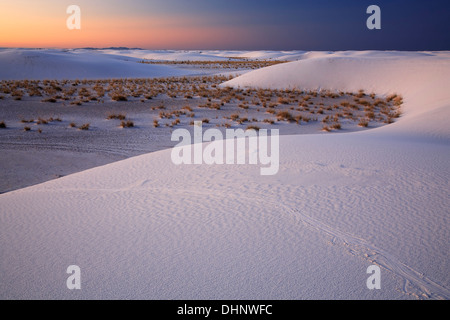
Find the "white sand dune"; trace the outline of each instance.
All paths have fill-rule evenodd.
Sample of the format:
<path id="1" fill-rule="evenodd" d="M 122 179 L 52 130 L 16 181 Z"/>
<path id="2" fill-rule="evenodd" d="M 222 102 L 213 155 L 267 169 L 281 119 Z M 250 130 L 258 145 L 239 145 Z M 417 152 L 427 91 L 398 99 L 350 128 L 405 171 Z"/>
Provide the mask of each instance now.
<path id="1" fill-rule="evenodd" d="M 185 69 L 184 70 L 164 65 L 152 65 L 137 63 L 138 59 L 131 57 L 127 57 L 117 54 L 103 54 L 96 50 L 56 50 L 43 49 L 39 50 L 33 49 L 0 49 L 0 79 L 4 80 L 43 79 L 95 79 L 118 78 L 164 77 L 167 76 L 181 76 L 194 74 L 194 71 Z"/>
<path id="2" fill-rule="evenodd" d="M 118 55 L 137 58 L 141 59 L 145 59 L 165 61 L 218 61 L 222 60 L 224 61 L 229 60 L 229 57 L 220 55 L 215 52 L 205 51 L 192 51 L 170 50 L 123 50 L 109 49 L 99 50 L 99 51 L 107 54 Z"/>
<path id="3" fill-rule="evenodd" d="M 165 65 L 158 65 L 142 64 L 138 62 L 144 59 L 163 61 L 226 61 L 232 58 L 259 60 L 286 60 L 290 61 L 308 58 L 319 55 L 326 55 L 331 53 L 294 51 L 283 52 L 269 51 L 189 51 L 125 49 L 74 49 L 70 50 L 54 49 L 14 49 L 0 49 L 0 80 L 47 79 L 97 79 L 120 78 L 162 77 L 171 76 L 185 76 L 205 73 L 205 69 L 199 70 L 194 68 Z M 233 70 L 233 75 L 244 71 Z M 219 73 L 215 69 L 213 73 Z"/>
<path id="4" fill-rule="evenodd" d="M 170 159 L 171 150 L 160 151 L 89 170 L 39 185 L 0 195 L 0 298 L 43 298 L 66 299 L 105 298 L 191 299 L 368 299 L 450 298 L 449 252 L 449 130 L 445 120 L 449 118 L 450 57 L 448 53 L 342 52 L 334 54 L 314 55 L 308 59 L 254 71 L 224 84 L 235 86 L 345 90 L 363 90 L 382 94 L 396 92 L 404 96 L 403 116 L 395 124 L 363 132 L 333 135 L 280 136 L 280 172 L 274 176 L 260 176 L 259 166 L 239 165 L 208 165 L 174 166 Z M 70 291 L 65 287 L 67 265 L 78 264 L 82 271 L 82 290 Z M 368 290 L 366 269 L 372 263 L 382 267 L 382 290 Z"/>
<path id="5" fill-rule="evenodd" d="M 321 56 L 330 54 L 333 52 L 317 52 L 295 51 L 269 51 L 265 50 L 253 51 L 238 51 L 202 50 L 152 50 L 132 49 L 128 50 L 104 49 L 105 50 L 98 50 L 103 53 L 115 55 L 131 57 L 143 59 L 148 59 L 166 61 L 216 61 L 234 59 L 267 60 L 279 60 L 290 61 L 299 60 L 316 56 Z"/>
<path id="6" fill-rule="evenodd" d="M 368 134 L 376 134 L 380 131 L 389 134 L 402 131 L 409 134 L 423 134 L 441 137 L 446 140 L 450 139 L 450 127 L 447 123 L 450 101 L 450 59 L 450 52 L 407 52 L 347 51 L 323 55 L 315 55 L 311 58 L 286 64 L 282 64 L 254 71 L 224 84 L 224 86 L 247 86 L 271 88 L 301 88 L 311 90 L 324 89 L 350 91 L 354 92 L 363 89 L 368 93 L 373 92 L 380 94 L 398 93 L 404 95 L 405 105 L 404 111 L 406 116 L 399 122 L 388 127 L 375 130 Z"/>

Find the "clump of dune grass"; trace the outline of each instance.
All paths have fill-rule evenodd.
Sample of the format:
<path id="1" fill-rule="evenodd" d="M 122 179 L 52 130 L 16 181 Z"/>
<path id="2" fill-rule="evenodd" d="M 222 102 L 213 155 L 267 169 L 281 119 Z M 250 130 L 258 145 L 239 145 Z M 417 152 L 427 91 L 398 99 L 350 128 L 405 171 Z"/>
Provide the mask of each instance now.
<path id="1" fill-rule="evenodd" d="M 360 119 L 359 123 L 358 121 L 358 126 L 363 127 L 368 127 L 369 121 L 366 119 Z"/>
<path id="2" fill-rule="evenodd" d="M 289 99 L 283 97 L 279 97 L 277 101 L 278 101 L 279 104 L 288 104 L 290 103 Z"/>
<path id="3" fill-rule="evenodd" d="M 128 101 L 127 97 L 123 95 L 119 94 L 115 94 L 117 95 L 113 95 L 111 99 L 114 101 Z"/>
<path id="4" fill-rule="evenodd" d="M 116 119 L 119 120 L 124 120 L 126 119 L 126 115 L 124 114 L 109 114 L 107 117 L 108 120 Z"/>
<path id="5" fill-rule="evenodd" d="M 277 118 L 279 121 L 283 121 L 294 122 L 295 120 L 290 112 L 286 111 L 281 111 L 277 113 Z"/>
<path id="6" fill-rule="evenodd" d="M 24 131 L 29 131 L 32 129 L 30 127 L 26 126 L 25 128 L 24 126 Z"/>
<path id="7" fill-rule="evenodd" d="M 159 127 L 159 123 L 158 120 L 154 119 L 156 120 L 153 120 L 153 125 L 155 128 Z"/>
<path id="8" fill-rule="evenodd" d="M 77 129 L 81 130 L 89 130 L 90 126 L 90 125 L 91 124 L 88 123 L 84 124 Z"/>
<path id="9" fill-rule="evenodd" d="M 125 128 L 129 128 L 134 127 L 134 122 L 132 121 L 121 121 L 121 123 L 120 127 Z"/>
<path id="10" fill-rule="evenodd" d="M 238 121 L 239 124 L 242 124 L 246 122 L 249 122 L 249 119 L 246 117 L 242 118 L 241 117 Z"/>
<path id="11" fill-rule="evenodd" d="M 240 115 L 238 114 L 232 114 L 230 117 L 230 119 L 234 121 L 238 121 L 240 117 Z"/>
<path id="12" fill-rule="evenodd" d="M 211 121 L 207 118 L 203 118 L 205 119 L 202 119 L 202 123 L 207 123 L 207 124 Z"/>
<path id="13" fill-rule="evenodd" d="M 77 125 L 73 122 L 72 121 L 69 125 L 71 128 L 75 128 L 76 126 Z"/>
<path id="14" fill-rule="evenodd" d="M 42 118 L 38 118 L 37 122 L 36 122 L 38 125 L 41 124 L 45 125 L 48 124 L 48 120 Z"/>
<path id="15" fill-rule="evenodd" d="M 338 123 L 333 123 L 331 126 L 331 128 L 337 130 L 341 130 L 341 128 L 342 128 L 340 123 L 336 122 Z"/>
<path id="16" fill-rule="evenodd" d="M 246 127 L 246 130 L 252 130 L 259 131 L 260 129 L 261 128 L 255 125 L 250 125 Z"/>
<path id="17" fill-rule="evenodd" d="M 271 125 L 275 123 L 275 121 L 271 119 L 264 119 L 263 122 L 266 123 L 271 124 Z"/>
<path id="18" fill-rule="evenodd" d="M 53 98 L 47 98 L 40 101 L 45 102 L 56 103 L 57 101 L 56 99 L 52 97 Z"/>

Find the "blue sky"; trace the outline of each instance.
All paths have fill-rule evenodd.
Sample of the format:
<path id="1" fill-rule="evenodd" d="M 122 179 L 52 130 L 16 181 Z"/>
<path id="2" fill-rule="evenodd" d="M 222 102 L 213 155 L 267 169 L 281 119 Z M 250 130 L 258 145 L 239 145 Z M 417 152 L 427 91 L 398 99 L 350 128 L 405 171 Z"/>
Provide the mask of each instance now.
<path id="1" fill-rule="evenodd" d="M 286 50 L 361 50 L 368 49 L 391 50 L 450 50 L 450 1 L 438 0 L 431 1 L 397 0 L 370 1 L 360 0 L 299 0 L 295 1 L 251 0 L 94 0 L 15 0 L 0 2 L 0 11 L 4 17 L 0 21 L 0 46 L 38 46 L 67 47 L 89 46 L 93 47 L 118 46 L 140 47 L 151 49 L 243 49 L 252 50 L 263 49 Z M 82 12 L 82 30 L 70 33 L 65 29 L 66 7 L 71 4 L 79 5 Z M 367 30 L 366 21 L 369 16 L 366 12 L 367 7 L 374 4 L 381 8 L 381 30 Z"/>

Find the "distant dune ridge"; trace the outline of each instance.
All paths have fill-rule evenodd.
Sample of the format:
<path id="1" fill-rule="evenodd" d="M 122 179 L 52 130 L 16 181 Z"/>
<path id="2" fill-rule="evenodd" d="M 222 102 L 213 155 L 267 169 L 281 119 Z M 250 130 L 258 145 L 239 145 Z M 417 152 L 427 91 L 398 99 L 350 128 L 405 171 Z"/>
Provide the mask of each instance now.
<path id="1" fill-rule="evenodd" d="M 334 135 L 280 136 L 280 169 L 278 175 L 266 177 L 259 174 L 259 166 L 241 165 L 234 166 L 220 165 L 174 166 L 170 159 L 171 150 L 160 151 L 89 170 L 31 187 L 0 195 L 0 298 L 23 298 L 82 299 L 86 298 L 207 299 L 450 299 L 449 252 L 450 225 L 449 221 L 450 131 L 448 123 L 450 112 L 450 52 L 402 52 L 295 52 L 296 61 L 249 72 L 222 85 L 246 87 L 320 89 L 373 92 L 379 94 L 398 93 L 404 97 L 403 115 L 396 123 L 368 131 Z M 72 292 L 65 287 L 66 269 L 72 263 L 81 267 L 82 290 Z M 381 290 L 368 290 L 366 268 L 374 263 L 381 267 Z M 112 56 L 78 53 L 81 60 L 110 61 L 126 65 L 116 54 Z M 13 60 L 15 54 L 0 50 L 0 71 L 7 61 L 20 67 L 26 59 Z M 295 53 L 242 52 L 250 57 L 281 58 Z M 214 56 L 229 56 L 229 52 L 215 52 Z M 155 69 L 151 65 L 148 72 L 173 69 Z M 66 59 L 58 52 L 55 59 Z"/>
<path id="2" fill-rule="evenodd" d="M 156 77 L 188 75 L 192 73 L 187 70 L 177 70 L 170 66 L 152 65 L 146 65 L 138 64 L 136 58 L 128 57 L 117 55 L 103 54 L 97 51 L 91 50 L 79 50 L 69 51 L 44 49 L 40 50 L 12 49 L 2 49 L 0 52 L 0 79 L 12 80 L 33 79 L 91 79 Z"/>

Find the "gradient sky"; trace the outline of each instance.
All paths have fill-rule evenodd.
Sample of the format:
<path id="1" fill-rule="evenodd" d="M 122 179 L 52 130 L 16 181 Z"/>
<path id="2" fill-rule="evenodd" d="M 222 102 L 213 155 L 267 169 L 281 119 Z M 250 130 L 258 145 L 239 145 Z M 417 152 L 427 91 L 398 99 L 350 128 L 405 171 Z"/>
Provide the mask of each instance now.
<path id="1" fill-rule="evenodd" d="M 413 0 L 294 0 L 279 1 L 269 0 L 76 0 L 0 0 L 0 47 L 57 47 L 62 48 L 123 46 L 150 49 L 230 49 L 253 50 L 264 49 L 271 50 L 362 50 L 367 49 L 390 50 L 450 50 L 450 0 L 417 1 Z M 367 30 L 366 25 L 366 8 L 373 3 L 381 7 L 382 30 Z M 68 30 L 66 26 L 66 8 L 73 3 L 81 7 L 82 30 Z"/>

